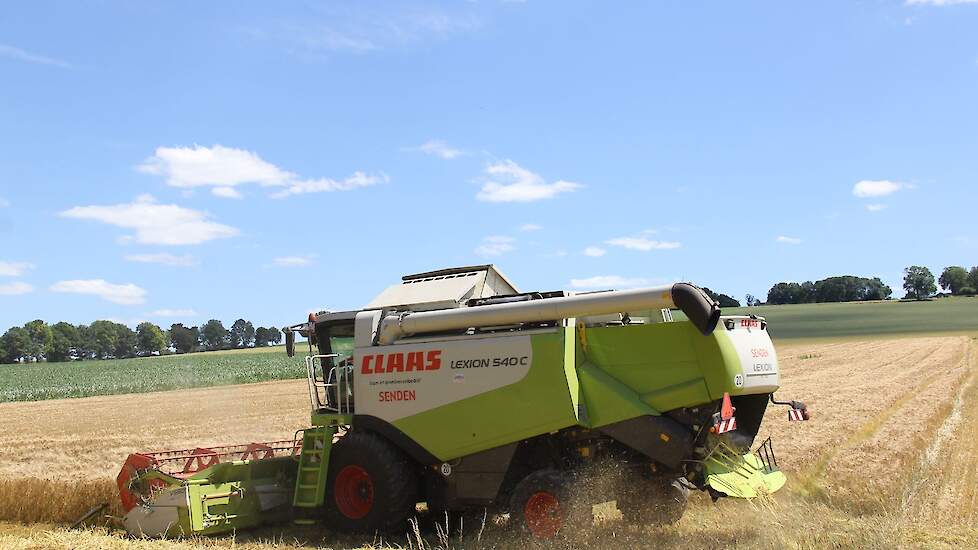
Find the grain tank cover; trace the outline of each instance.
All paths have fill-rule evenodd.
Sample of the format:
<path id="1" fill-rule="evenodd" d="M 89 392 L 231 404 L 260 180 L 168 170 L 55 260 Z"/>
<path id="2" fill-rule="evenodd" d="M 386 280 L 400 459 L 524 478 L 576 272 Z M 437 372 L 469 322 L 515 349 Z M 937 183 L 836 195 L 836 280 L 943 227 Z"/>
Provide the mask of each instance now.
<path id="1" fill-rule="evenodd" d="M 467 300 L 474 298 L 485 298 L 493 296 L 519 294 L 518 289 L 492 264 L 445 269 L 403 276 L 401 283 L 390 286 L 372 300 L 364 309 L 396 308 L 403 310 L 421 311 L 462 307 Z"/>

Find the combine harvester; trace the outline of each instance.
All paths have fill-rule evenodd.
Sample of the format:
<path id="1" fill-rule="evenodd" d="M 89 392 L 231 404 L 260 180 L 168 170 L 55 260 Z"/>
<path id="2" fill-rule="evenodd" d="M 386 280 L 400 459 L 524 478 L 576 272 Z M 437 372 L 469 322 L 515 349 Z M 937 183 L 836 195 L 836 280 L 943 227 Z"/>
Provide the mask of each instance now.
<path id="1" fill-rule="evenodd" d="M 717 303 L 698 287 L 683 282 L 648 289 L 583 293 L 551 292 L 521 293 L 491 264 L 407 275 L 361 310 L 310 314 L 307 322 L 285 328 L 287 353 L 294 355 L 296 333 L 308 338 L 310 354 L 306 359 L 312 427 L 297 432 L 294 441 L 130 455 L 117 479 L 130 533 L 152 536 L 220 533 L 287 518 L 301 523 L 321 519 L 333 528 L 354 532 L 395 532 L 404 528 L 421 501 L 434 513 L 488 508 L 509 511 L 511 522 L 538 538 L 550 538 L 592 524 L 592 504 L 614 499 L 625 520 L 643 523 L 676 521 L 683 513 L 690 489 L 706 491 L 712 496 L 749 498 L 779 490 L 785 482 L 769 440 L 754 445 L 768 403 L 788 406 L 788 420 L 808 420 L 804 403 L 774 401 L 779 382 L 777 358 L 763 317 L 722 316 Z M 607 476 L 611 483 L 589 483 L 591 475 Z M 672 310 L 681 310 L 688 321 L 673 320 Z M 610 495 L 595 488 L 610 485 Z"/>

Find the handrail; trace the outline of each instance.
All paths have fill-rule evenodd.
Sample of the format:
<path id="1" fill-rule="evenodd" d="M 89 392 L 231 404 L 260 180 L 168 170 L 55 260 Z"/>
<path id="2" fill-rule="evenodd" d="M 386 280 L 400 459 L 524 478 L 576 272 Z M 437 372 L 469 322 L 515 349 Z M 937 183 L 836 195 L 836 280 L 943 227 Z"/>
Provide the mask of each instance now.
<path id="1" fill-rule="evenodd" d="M 317 378 L 315 361 L 324 359 L 340 357 L 337 353 L 306 356 L 305 360 L 307 371 L 310 399 L 313 410 L 327 410 L 341 414 L 352 414 L 353 408 L 349 391 L 344 391 L 349 383 L 352 366 L 332 366 L 328 376 L 323 377 L 322 382 Z M 330 406 L 328 397 L 331 388 L 334 392 L 335 406 Z M 328 382 L 331 378 L 335 382 Z M 322 388 L 322 396 L 319 395 Z"/>

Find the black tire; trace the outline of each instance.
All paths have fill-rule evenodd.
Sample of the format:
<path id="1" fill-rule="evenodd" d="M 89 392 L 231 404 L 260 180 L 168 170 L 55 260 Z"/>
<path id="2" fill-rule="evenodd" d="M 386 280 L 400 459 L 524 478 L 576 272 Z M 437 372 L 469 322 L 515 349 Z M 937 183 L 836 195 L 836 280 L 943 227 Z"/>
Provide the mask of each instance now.
<path id="1" fill-rule="evenodd" d="M 360 533 L 400 533 L 406 529 L 408 520 L 414 515 L 419 492 L 419 480 L 415 464 L 397 448 L 379 436 L 368 432 L 351 431 L 335 443 L 330 453 L 324 510 L 326 523 L 333 528 L 344 531 Z"/>
<path id="2" fill-rule="evenodd" d="M 575 494 L 573 477 L 568 474 L 549 469 L 533 472 L 516 485 L 510 500 L 510 522 L 522 532 L 538 539 L 573 538 L 593 527 L 593 516 L 591 504 L 581 495 Z"/>
<path id="3" fill-rule="evenodd" d="M 621 484 L 616 500 L 618 508 L 626 522 L 643 525 L 668 525 L 677 522 L 685 512 L 690 489 L 683 479 L 676 479 L 662 476 L 654 477 L 632 476 L 632 478 Z"/>

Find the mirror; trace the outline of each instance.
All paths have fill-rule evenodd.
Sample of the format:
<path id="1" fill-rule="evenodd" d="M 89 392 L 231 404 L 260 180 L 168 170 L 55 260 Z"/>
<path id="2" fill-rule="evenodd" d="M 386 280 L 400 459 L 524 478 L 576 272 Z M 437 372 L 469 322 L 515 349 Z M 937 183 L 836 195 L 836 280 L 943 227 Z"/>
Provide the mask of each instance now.
<path id="1" fill-rule="evenodd" d="M 285 342 L 286 352 L 289 357 L 295 357 L 295 332 L 290 329 L 285 329 Z"/>

